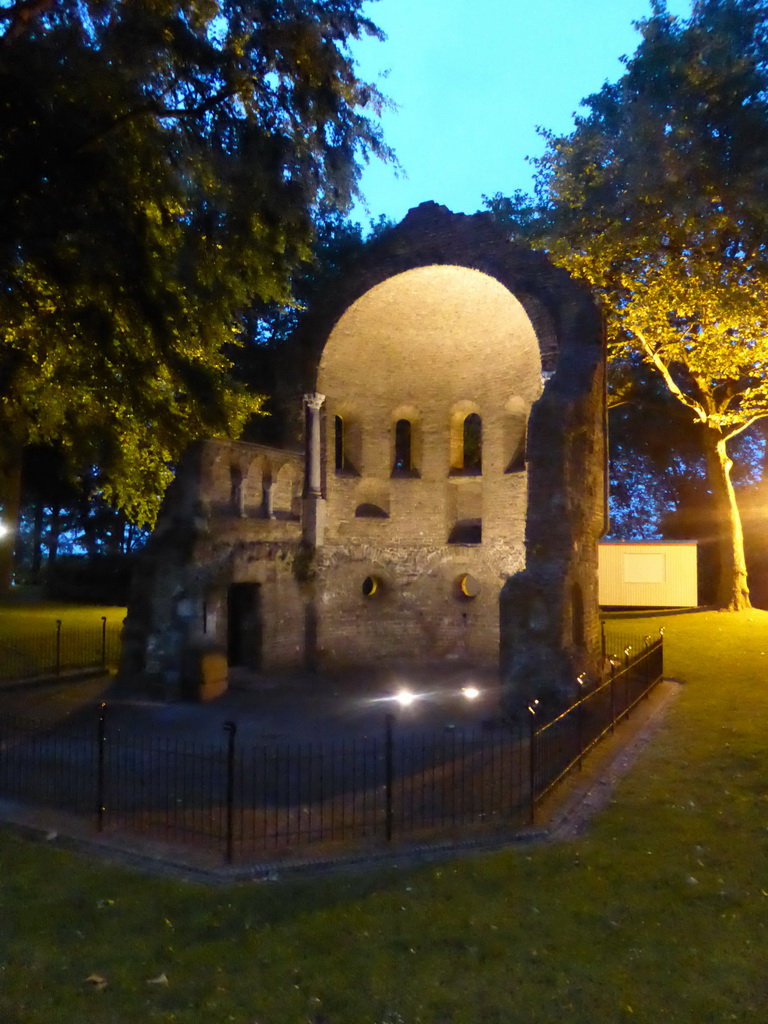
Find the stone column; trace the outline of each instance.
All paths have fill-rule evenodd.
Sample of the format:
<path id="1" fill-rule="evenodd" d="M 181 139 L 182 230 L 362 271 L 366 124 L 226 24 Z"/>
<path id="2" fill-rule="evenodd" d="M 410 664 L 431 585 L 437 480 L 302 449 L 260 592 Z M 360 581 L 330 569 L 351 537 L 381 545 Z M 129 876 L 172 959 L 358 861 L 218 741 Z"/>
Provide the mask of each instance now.
<path id="1" fill-rule="evenodd" d="M 241 468 L 234 465 L 230 467 L 230 481 L 231 499 L 234 511 L 240 518 L 245 517 L 246 513 L 245 508 L 245 499 L 243 475 Z"/>
<path id="2" fill-rule="evenodd" d="M 304 404 L 307 411 L 306 461 L 306 476 L 303 525 L 303 533 L 305 541 L 317 547 L 323 543 L 325 516 L 325 501 L 322 496 L 322 483 L 320 410 L 326 396 L 316 392 L 304 395 Z"/>
<path id="3" fill-rule="evenodd" d="M 307 488 L 307 493 L 313 495 L 321 495 L 321 449 L 320 426 L 320 409 L 325 399 L 324 395 L 316 393 L 304 394 L 304 403 L 308 413 L 308 454 L 307 467 L 308 471 Z"/>
<path id="4" fill-rule="evenodd" d="M 264 479 L 262 486 L 262 504 L 263 514 L 265 518 L 273 518 L 273 492 L 274 484 L 272 479 Z"/>

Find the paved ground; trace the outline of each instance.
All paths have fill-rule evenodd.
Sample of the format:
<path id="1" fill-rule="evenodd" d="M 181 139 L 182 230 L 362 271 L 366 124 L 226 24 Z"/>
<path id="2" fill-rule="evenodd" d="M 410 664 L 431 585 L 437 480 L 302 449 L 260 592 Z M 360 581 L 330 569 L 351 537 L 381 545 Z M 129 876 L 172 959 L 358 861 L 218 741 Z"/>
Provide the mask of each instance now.
<path id="1" fill-rule="evenodd" d="M 383 733 L 386 714 L 394 713 L 398 730 L 438 730 L 470 726 L 487 727 L 501 721 L 500 689 L 493 673 L 446 665 L 406 673 L 384 670 L 346 676 L 324 677 L 307 673 L 272 677 L 235 670 L 228 693 L 207 704 L 154 701 L 124 692 L 107 676 L 3 691 L 0 708 L 51 723 L 65 719 L 86 728 L 95 721 L 101 701 L 106 703 L 110 726 L 144 734 L 155 731 L 215 741 L 224 738 L 223 725 L 230 720 L 237 724 L 240 743 L 293 739 L 299 741 Z M 393 697 L 406 690 L 414 696 L 413 702 L 405 707 Z M 479 692 L 473 700 L 466 697 L 473 689 Z"/>
<path id="2" fill-rule="evenodd" d="M 337 680 L 338 689 L 320 693 L 315 679 L 311 685 L 299 681 L 277 688 L 266 680 L 253 681 L 248 690 L 231 692 L 222 702 L 204 706 L 150 704 L 116 696 L 108 709 L 123 725 L 220 736 L 221 725 L 228 715 L 240 721 L 244 736 L 277 735 L 299 723 L 302 730 L 356 732 L 368 723 L 380 729 L 383 709 L 391 707 L 373 686 L 363 696 Z M 664 682 L 633 712 L 632 717 L 585 759 L 583 771 L 572 773 L 539 809 L 534 827 L 484 840 L 373 852 L 355 858 L 361 866 L 381 860 L 400 864 L 467 854 L 476 848 L 499 847 L 509 842 L 570 840 L 587 828 L 591 817 L 610 800 L 616 780 L 628 770 L 663 722 L 664 715 L 680 688 L 673 682 Z M 263 864 L 228 868 L 187 858 L 185 849 L 118 836 L 97 836 L 88 823 L 53 812 L 43 812 L 8 801 L 0 801 L 0 820 L 30 835 L 154 872 L 215 881 L 264 877 L 271 879 L 294 870 L 323 870 L 350 865 L 343 855 L 330 862 Z M 95 717 L 95 706 L 114 695 L 112 679 L 100 677 L 78 683 L 4 693 L 0 706 L 55 721 L 64 717 L 82 724 Z M 463 721 L 487 722 L 497 711 L 495 691 L 487 690 L 477 704 L 456 696 L 456 684 L 468 685 L 471 681 L 462 674 L 441 674 L 441 685 L 425 690 L 429 677 L 423 675 L 421 694 L 432 694 L 398 713 L 411 723 L 445 728 Z"/>

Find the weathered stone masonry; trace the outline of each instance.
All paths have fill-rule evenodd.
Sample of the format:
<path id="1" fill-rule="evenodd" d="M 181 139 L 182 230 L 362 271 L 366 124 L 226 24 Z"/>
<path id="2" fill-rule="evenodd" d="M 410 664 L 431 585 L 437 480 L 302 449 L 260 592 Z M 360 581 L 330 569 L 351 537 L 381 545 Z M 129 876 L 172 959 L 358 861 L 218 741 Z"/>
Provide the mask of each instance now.
<path id="1" fill-rule="evenodd" d="M 597 541 L 603 526 L 603 350 L 601 321 L 588 294 L 542 256 L 509 243 L 486 215 L 467 217 L 425 203 L 379 241 L 306 318 L 292 344 L 291 359 L 300 368 L 291 404 L 304 412 L 303 452 L 230 442 L 207 441 L 190 451 L 168 496 L 142 565 L 126 627 L 124 674 L 167 696 L 213 695 L 226 685 L 227 663 L 271 671 L 294 667 L 335 668 L 386 661 L 401 663 L 447 659 L 498 663 L 510 691 L 521 697 L 541 688 L 567 689 L 580 671 L 598 671 Z"/>

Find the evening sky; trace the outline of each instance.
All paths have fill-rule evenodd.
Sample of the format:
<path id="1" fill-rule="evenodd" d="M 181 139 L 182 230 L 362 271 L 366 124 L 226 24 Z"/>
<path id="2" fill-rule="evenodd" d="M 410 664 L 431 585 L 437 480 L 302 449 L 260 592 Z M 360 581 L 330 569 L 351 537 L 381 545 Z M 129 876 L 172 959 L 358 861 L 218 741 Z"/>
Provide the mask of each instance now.
<path id="1" fill-rule="evenodd" d="M 385 139 L 394 149 L 405 174 L 398 178 L 393 168 L 375 161 L 363 171 L 362 186 L 370 214 L 358 207 L 355 217 L 364 222 L 381 214 L 399 221 L 411 207 L 429 199 L 443 204 L 456 212 L 473 213 L 482 207 L 482 196 L 531 189 L 533 168 L 524 158 L 541 154 L 545 145 L 536 131 L 537 124 L 560 134 L 569 132 L 581 99 L 622 75 L 621 55 L 631 55 L 641 39 L 632 22 L 650 15 L 650 0 L 376 0 L 366 5 L 366 13 L 387 34 L 387 41 L 365 40 L 355 46 L 361 77 L 375 82 L 398 106 L 382 116 Z M 691 0 L 669 0 L 670 13 L 687 17 Z"/>

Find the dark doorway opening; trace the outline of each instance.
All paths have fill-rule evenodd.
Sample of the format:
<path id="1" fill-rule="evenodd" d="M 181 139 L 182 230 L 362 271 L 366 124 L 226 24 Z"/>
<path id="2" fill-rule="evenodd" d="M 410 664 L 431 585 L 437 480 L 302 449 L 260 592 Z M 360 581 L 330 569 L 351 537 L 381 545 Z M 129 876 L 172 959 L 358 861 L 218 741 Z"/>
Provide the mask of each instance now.
<path id="1" fill-rule="evenodd" d="M 228 591 L 228 664 L 233 667 L 260 668 L 262 660 L 262 625 L 261 586 L 257 583 L 236 583 L 230 585 Z"/>

